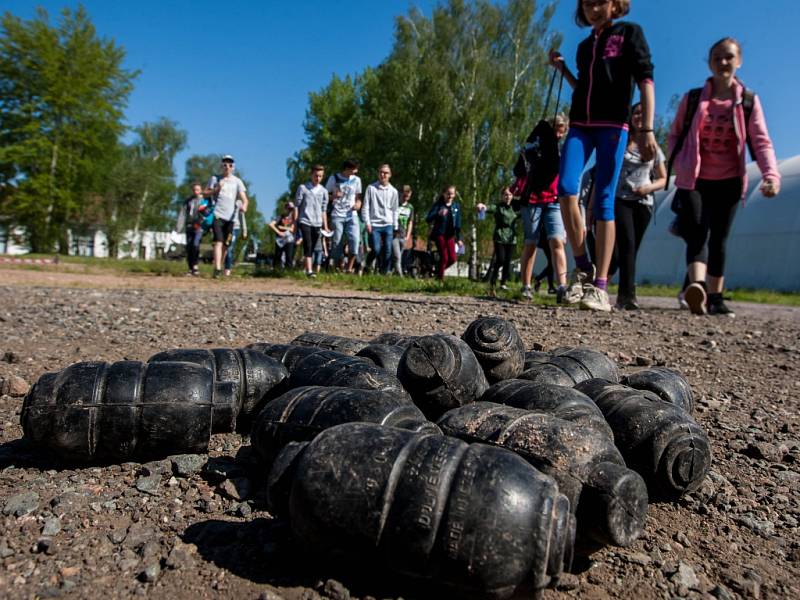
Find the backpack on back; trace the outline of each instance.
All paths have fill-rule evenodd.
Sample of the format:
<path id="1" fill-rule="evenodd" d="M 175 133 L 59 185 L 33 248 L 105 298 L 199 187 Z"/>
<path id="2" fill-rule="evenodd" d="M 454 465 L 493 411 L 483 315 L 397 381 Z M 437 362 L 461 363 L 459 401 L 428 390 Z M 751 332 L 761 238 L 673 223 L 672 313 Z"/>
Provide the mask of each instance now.
<path id="1" fill-rule="evenodd" d="M 557 72 L 554 72 L 550 85 L 542 119 L 536 125 L 528 136 L 525 144 L 520 153 L 513 170 L 514 176 L 518 178 L 526 177 L 526 183 L 521 196 L 526 203 L 532 194 L 538 194 L 550 187 L 559 172 L 560 156 L 558 140 L 552 123 L 546 119 L 551 96 Z M 557 115 L 559 106 L 564 77 L 562 73 L 559 88 L 555 114 Z"/>

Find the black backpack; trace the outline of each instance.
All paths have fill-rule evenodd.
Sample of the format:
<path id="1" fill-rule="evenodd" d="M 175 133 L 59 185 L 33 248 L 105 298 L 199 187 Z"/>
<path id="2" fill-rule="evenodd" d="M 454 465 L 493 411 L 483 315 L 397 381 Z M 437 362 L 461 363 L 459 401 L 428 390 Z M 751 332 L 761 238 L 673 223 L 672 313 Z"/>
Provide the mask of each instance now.
<path id="1" fill-rule="evenodd" d="M 523 203 L 527 203 L 531 193 L 539 193 L 549 188 L 559 172 L 560 160 L 559 146 L 553 125 L 546 117 L 557 73 L 555 70 L 550 85 L 542 119 L 538 122 L 529 135 L 514 167 L 513 172 L 516 178 L 526 177 L 526 184 L 522 194 Z M 562 73 L 557 99 L 555 114 L 557 116 L 559 106 L 564 77 Z"/>
<path id="2" fill-rule="evenodd" d="M 670 156 L 667 167 L 667 183 L 664 190 L 669 190 L 669 183 L 671 176 L 675 159 L 681 151 L 690 130 L 699 105 L 703 88 L 695 88 L 690 90 L 688 94 L 687 107 L 681 132 Z M 744 112 L 746 127 L 745 135 L 748 148 L 752 159 L 755 160 L 755 154 L 748 131 L 750 120 L 754 107 L 755 92 L 745 87 L 742 96 L 741 102 Z"/>

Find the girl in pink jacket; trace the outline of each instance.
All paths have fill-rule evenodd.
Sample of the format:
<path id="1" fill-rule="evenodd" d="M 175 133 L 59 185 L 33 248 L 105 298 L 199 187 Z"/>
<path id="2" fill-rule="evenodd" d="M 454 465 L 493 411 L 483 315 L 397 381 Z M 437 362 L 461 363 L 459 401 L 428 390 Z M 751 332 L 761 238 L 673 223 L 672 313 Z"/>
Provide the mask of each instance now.
<path id="1" fill-rule="evenodd" d="M 725 253 L 727 239 L 739 204 L 747 188 L 746 149 L 749 142 L 763 177 L 762 194 L 770 199 L 780 191 L 780 177 L 772 144 L 759 98 L 753 95 L 751 115 L 746 119 L 744 103 L 745 87 L 735 76 L 742 61 L 741 46 L 734 38 L 724 38 L 712 46 L 709 53 L 709 65 L 712 75 L 703 87 L 691 125 L 674 160 L 677 190 L 675 200 L 678 207 L 678 228 L 687 245 L 686 260 L 690 284 L 684 292 L 685 300 L 694 314 L 712 314 L 736 316 L 723 300 Z M 669 134 L 669 148 L 672 156 L 680 139 L 689 107 L 689 93 L 683 97 Z"/>

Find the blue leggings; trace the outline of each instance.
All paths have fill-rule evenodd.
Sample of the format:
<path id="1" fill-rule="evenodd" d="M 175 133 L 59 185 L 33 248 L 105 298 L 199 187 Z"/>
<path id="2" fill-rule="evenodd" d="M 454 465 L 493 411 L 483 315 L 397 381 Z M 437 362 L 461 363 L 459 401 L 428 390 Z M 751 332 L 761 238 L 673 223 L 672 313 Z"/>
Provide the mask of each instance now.
<path id="1" fill-rule="evenodd" d="M 615 195 L 629 132 L 623 129 L 611 127 L 586 127 L 574 126 L 570 130 L 562 149 L 559 183 L 559 196 L 578 196 L 582 174 L 592 152 L 596 150 L 597 169 L 595 177 L 593 215 L 597 221 L 614 221 L 614 205 Z"/>

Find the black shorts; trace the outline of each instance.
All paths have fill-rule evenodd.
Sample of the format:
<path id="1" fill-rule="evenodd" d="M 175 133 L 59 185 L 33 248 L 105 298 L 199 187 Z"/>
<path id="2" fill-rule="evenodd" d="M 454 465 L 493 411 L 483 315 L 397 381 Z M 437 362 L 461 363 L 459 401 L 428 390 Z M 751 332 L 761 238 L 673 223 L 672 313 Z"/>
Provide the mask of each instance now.
<path id="1" fill-rule="evenodd" d="M 313 256 L 314 249 L 319 238 L 321 227 L 313 227 L 309 225 L 300 223 L 300 227 L 302 234 L 304 257 L 309 258 Z"/>
<path id="2" fill-rule="evenodd" d="M 221 242 L 227 246 L 231 243 L 234 226 L 234 220 L 227 221 L 215 218 L 212 225 L 213 235 L 213 242 Z"/>

